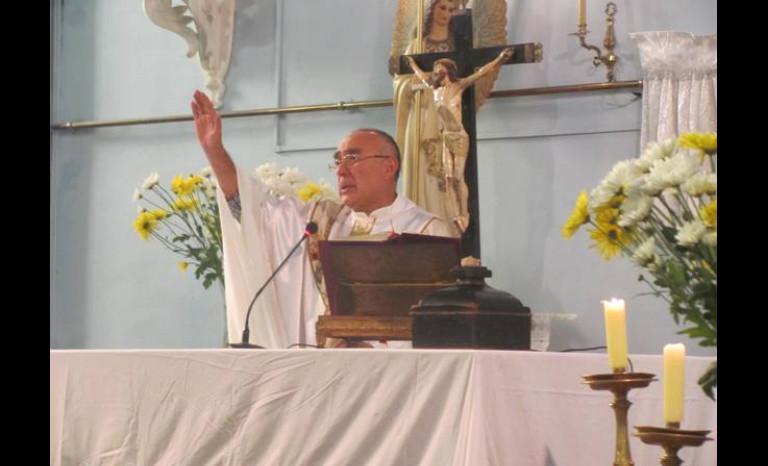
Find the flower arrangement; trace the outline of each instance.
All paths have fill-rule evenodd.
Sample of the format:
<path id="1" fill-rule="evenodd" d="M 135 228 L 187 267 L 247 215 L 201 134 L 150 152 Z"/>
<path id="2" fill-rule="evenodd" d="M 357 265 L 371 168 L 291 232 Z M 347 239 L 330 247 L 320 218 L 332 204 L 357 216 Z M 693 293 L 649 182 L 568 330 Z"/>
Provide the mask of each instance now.
<path id="1" fill-rule="evenodd" d="M 269 190 L 270 194 L 277 197 L 284 196 L 296 196 L 304 202 L 308 202 L 312 200 L 328 199 L 340 202 L 337 190 L 327 182 L 321 178 L 318 183 L 309 182 L 307 178 L 298 169 L 289 167 L 280 170 L 275 163 L 267 163 L 260 166 L 255 170 L 254 174 Z"/>
<path id="2" fill-rule="evenodd" d="M 195 271 L 195 278 L 203 280 L 203 285 L 206 289 L 216 282 L 224 285 L 222 258 L 222 238 L 216 194 L 217 183 L 208 167 L 196 174 L 185 177 L 178 175 L 173 178 L 170 191 L 160 185 L 158 173 L 151 173 L 144 181 L 141 187 L 135 190 L 133 197 L 138 206 L 138 214 L 134 222 L 134 227 L 139 236 L 146 241 L 153 237 L 169 250 L 182 258 L 177 264 L 183 273 L 191 265 Z M 339 200 L 336 190 L 329 184 L 321 179 L 319 184 L 308 182 L 306 177 L 295 168 L 279 169 L 273 162 L 257 167 L 255 174 L 275 197 L 294 195 L 305 201 L 327 199 Z"/>
<path id="3" fill-rule="evenodd" d="M 139 236 L 146 241 L 153 237 L 169 250 L 183 258 L 178 264 L 181 271 L 185 272 L 190 264 L 195 268 L 195 277 L 203 280 L 203 285 L 206 289 L 216 282 L 223 286 L 224 280 L 222 262 L 222 240 L 218 206 L 216 200 L 216 182 L 209 167 L 197 174 L 186 177 L 178 175 L 172 179 L 170 191 L 161 185 L 157 173 L 151 173 L 145 180 L 140 189 L 136 189 L 133 196 L 138 205 L 138 215 L 134 221 L 134 227 Z"/>
<path id="4" fill-rule="evenodd" d="M 684 322 L 688 327 L 679 332 L 699 341 L 700 346 L 717 347 L 717 134 L 689 133 L 678 138 L 650 144 L 639 158 L 618 162 L 588 197 L 586 190 L 579 194 L 573 212 L 562 227 L 562 235 L 568 240 L 583 225 L 590 224 L 588 232 L 595 248 L 607 261 L 621 253 L 646 270 L 651 278 L 640 275 L 639 280 L 648 284 L 652 294 L 666 300 L 676 323 Z M 713 389 L 717 386 L 717 369 L 715 361 L 698 381 L 707 395 L 714 399 Z"/>

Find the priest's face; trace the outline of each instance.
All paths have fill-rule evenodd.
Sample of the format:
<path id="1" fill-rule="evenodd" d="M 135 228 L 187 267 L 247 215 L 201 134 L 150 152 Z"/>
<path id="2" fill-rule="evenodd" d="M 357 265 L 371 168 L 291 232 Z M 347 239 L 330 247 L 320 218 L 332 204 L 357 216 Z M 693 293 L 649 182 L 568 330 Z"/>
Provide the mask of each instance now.
<path id="1" fill-rule="evenodd" d="M 340 196 L 343 203 L 355 211 L 360 211 L 368 214 L 377 209 L 390 205 L 396 197 L 395 191 L 397 167 L 397 159 L 394 150 L 384 138 L 376 133 L 362 130 L 351 134 L 341 141 L 334 156 L 338 165 L 336 172 Z"/>

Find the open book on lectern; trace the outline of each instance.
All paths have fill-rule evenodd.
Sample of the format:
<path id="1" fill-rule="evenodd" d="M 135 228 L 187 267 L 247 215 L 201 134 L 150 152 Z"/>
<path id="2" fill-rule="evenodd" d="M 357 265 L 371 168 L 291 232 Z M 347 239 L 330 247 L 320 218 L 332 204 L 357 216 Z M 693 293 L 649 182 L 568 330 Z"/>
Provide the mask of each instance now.
<path id="1" fill-rule="evenodd" d="M 390 234 L 386 236 L 319 241 L 319 252 L 331 314 L 335 316 L 407 317 L 412 305 L 418 304 L 419 300 L 430 291 L 455 284 L 450 272 L 452 268 L 460 265 L 461 245 L 460 238 L 445 237 L 403 233 L 398 235 Z"/>

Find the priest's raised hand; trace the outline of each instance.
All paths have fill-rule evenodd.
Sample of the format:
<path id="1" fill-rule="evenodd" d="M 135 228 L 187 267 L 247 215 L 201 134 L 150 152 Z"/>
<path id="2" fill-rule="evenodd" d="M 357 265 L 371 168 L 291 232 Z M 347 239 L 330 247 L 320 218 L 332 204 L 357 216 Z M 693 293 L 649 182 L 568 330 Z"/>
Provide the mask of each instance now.
<path id="1" fill-rule="evenodd" d="M 222 137 L 221 118 L 208 96 L 196 89 L 191 106 L 198 140 L 208 159 L 224 194 L 227 199 L 233 198 L 238 191 L 237 175 L 235 166 L 223 145 Z"/>

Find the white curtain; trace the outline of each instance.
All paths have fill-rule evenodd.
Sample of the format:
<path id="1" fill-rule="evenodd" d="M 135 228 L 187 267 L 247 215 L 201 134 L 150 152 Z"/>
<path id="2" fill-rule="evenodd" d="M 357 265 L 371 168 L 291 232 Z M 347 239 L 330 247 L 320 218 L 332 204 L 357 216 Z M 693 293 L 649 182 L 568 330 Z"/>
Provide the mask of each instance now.
<path id="1" fill-rule="evenodd" d="M 687 132 L 717 132 L 717 35 L 698 35 L 682 32 L 659 31 L 635 33 L 629 34 L 639 48 L 643 73 L 643 96 L 641 142 L 641 151 L 648 142 L 666 139 Z"/>

